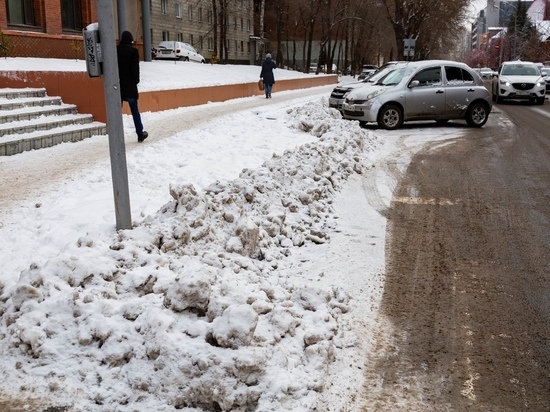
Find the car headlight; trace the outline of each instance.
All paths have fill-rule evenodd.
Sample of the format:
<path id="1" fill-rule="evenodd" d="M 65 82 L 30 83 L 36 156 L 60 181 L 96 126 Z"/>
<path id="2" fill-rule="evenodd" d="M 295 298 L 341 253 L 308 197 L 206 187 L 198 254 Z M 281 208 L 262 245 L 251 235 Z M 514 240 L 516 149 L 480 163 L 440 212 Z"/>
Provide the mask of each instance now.
<path id="1" fill-rule="evenodd" d="M 506 86 L 510 86 L 510 82 L 504 79 L 505 80 L 500 80 L 500 84 Z"/>
<path id="2" fill-rule="evenodd" d="M 379 89 L 372 92 L 367 96 L 367 100 L 369 100 L 373 99 L 381 94 L 385 92 L 385 89 Z"/>
<path id="3" fill-rule="evenodd" d="M 546 84 L 546 81 L 544 80 L 539 80 L 538 82 L 537 80 L 536 86 L 539 87 L 540 87 Z"/>

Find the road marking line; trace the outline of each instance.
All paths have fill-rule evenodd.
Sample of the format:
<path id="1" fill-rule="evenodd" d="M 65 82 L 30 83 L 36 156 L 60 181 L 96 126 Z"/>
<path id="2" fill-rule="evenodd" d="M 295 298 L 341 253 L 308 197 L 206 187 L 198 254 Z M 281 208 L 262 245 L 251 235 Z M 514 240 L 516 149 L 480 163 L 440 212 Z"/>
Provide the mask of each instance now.
<path id="1" fill-rule="evenodd" d="M 550 113 L 539 108 L 533 108 L 533 111 L 537 111 L 536 112 L 550 118 Z"/>
<path id="2" fill-rule="evenodd" d="M 395 202 L 407 204 L 430 205 L 454 205 L 458 202 L 449 199 L 433 198 L 427 198 L 405 197 L 397 197 L 392 200 Z"/>

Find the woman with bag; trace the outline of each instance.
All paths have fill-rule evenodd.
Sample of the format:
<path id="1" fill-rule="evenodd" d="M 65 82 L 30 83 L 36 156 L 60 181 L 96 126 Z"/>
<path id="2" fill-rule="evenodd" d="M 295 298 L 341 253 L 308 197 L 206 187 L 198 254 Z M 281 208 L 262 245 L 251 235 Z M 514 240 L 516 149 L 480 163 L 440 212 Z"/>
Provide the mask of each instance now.
<path id="1" fill-rule="evenodd" d="M 262 79 L 265 87 L 265 92 L 266 98 L 271 98 L 271 94 L 272 88 L 275 83 L 273 71 L 276 67 L 276 63 L 273 61 L 270 53 L 267 53 L 264 61 L 262 65 L 262 69 L 260 75 L 260 79 Z"/>

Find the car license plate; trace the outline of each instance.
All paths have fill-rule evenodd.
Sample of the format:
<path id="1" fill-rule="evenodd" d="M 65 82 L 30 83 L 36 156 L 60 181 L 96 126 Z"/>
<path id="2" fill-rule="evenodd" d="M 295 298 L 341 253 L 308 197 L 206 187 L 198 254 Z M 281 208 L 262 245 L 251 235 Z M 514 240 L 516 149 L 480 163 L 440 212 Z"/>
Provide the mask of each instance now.
<path id="1" fill-rule="evenodd" d="M 337 105 L 338 101 L 337 103 L 337 99 L 333 98 L 329 98 L 329 104 L 332 105 Z"/>
<path id="2" fill-rule="evenodd" d="M 161 53 L 164 54 L 170 54 L 173 53 L 169 50 L 162 50 Z"/>
<path id="3" fill-rule="evenodd" d="M 517 91 L 516 94 L 519 95 L 527 95 L 531 94 L 529 92 L 521 91 Z"/>

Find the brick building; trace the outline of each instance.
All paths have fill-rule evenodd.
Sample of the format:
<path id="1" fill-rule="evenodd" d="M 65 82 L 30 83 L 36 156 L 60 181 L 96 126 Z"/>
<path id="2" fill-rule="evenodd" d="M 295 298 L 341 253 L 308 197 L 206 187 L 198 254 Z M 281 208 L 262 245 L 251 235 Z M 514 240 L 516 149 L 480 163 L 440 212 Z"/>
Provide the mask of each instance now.
<path id="1" fill-rule="evenodd" d="M 97 21 L 97 0 L 0 0 L 0 56 L 82 59 L 82 29 L 88 25 Z M 208 61 L 216 50 L 221 55 L 221 23 L 217 20 L 217 36 L 213 35 L 215 24 L 213 5 L 211 0 L 112 0 L 116 34 L 126 29 L 132 32 L 143 59 L 148 59 L 151 54 L 145 53 L 144 44 L 154 47 L 162 40 L 182 41 L 192 44 Z M 256 39 L 254 35 L 255 11 L 258 7 L 258 0 L 235 0 L 227 3 L 225 10 L 217 9 L 216 15 L 225 14 L 225 39 L 224 56 L 226 62 L 245 64 L 254 63 L 256 56 Z M 144 27 L 148 27 L 148 33 L 144 33 Z"/>
<path id="2" fill-rule="evenodd" d="M 97 0 L 0 0 L 0 56 L 23 57 L 58 58 L 69 59 L 83 59 L 82 42 L 82 29 L 91 23 L 97 22 Z M 141 0 L 124 0 L 125 27 L 133 32 L 139 44 L 141 30 L 139 30 L 141 18 L 140 10 Z M 117 10 L 117 0 L 112 0 L 114 13 L 118 21 Z"/>

